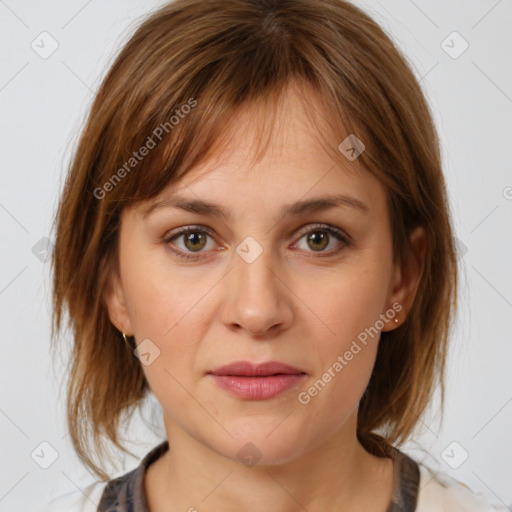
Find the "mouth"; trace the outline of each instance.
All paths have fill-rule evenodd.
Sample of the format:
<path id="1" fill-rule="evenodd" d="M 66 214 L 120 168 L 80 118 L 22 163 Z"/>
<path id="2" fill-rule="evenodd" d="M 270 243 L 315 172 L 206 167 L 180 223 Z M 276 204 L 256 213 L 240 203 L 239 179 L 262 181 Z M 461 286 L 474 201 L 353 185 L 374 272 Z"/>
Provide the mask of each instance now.
<path id="1" fill-rule="evenodd" d="M 215 369 L 207 373 L 214 375 L 221 376 L 254 377 L 268 377 L 276 375 L 305 375 L 305 372 L 297 368 L 283 363 L 272 361 L 258 364 L 247 361 L 237 361 Z"/>
<path id="2" fill-rule="evenodd" d="M 237 361 L 208 372 L 220 388 L 227 392 L 232 396 L 246 400 L 263 400 L 272 398 L 295 386 L 307 375 L 306 372 L 292 366 L 282 363 L 273 361 L 259 364 L 255 364 L 247 361 Z"/>

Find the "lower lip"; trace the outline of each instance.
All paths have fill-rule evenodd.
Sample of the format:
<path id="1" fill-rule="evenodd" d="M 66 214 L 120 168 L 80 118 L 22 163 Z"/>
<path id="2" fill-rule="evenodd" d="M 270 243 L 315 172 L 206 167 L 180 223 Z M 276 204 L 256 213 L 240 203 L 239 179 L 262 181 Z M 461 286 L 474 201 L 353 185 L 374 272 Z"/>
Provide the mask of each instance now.
<path id="1" fill-rule="evenodd" d="M 217 384 L 222 388 L 234 395 L 240 398 L 250 400 L 260 400 L 269 399 L 274 397 L 294 386 L 300 382 L 305 376 L 305 374 L 282 374 L 263 377 L 225 376 L 215 375 L 211 374 Z"/>

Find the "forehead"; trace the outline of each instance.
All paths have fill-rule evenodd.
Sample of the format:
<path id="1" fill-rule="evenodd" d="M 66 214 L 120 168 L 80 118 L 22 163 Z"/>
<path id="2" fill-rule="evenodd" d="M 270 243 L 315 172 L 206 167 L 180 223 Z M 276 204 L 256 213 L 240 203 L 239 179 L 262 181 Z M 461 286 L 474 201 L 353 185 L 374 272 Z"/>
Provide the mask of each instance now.
<path id="1" fill-rule="evenodd" d="M 281 206 L 325 194 L 345 194 L 357 198 L 366 204 L 385 207 L 384 200 L 385 191 L 380 183 L 356 161 L 350 161 L 340 152 L 336 160 L 325 149 L 325 143 L 335 149 L 340 144 L 318 97 L 312 91 L 306 96 L 290 86 L 279 98 L 276 109 L 272 104 L 257 103 L 243 107 L 233 117 L 207 158 L 191 169 L 177 181 L 168 186 L 153 201 L 145 202 L 141 212 L 145 212 L 153 205 L 177 195 L 195 200 L 207 200 L 211 203 L 224 204 L 227 210 L 235 209 L 250 210 L 255 208 L 263 213 L 263 207 Z M 263 142 L 268 142 L 263 151 Z"/>

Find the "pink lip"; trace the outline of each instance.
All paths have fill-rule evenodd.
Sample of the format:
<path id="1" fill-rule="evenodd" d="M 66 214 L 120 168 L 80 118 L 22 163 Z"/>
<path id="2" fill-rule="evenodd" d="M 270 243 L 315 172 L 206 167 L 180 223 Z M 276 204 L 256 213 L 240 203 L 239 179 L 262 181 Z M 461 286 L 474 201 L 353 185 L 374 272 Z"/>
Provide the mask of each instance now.
<path id="1" fill-rule="evenodd" d="M 224 389 L 234 395 L 240 398 L 252 400 L 260 400 L 272 398 L 285 391 L 299 382 L 306 374 L 306 373 L 292 366 L 273 361 L 259 364 L 254 364 L 247 361 L 239 361 L 220 367 L 207 373 L 212 376 L 217 384 Z"/>

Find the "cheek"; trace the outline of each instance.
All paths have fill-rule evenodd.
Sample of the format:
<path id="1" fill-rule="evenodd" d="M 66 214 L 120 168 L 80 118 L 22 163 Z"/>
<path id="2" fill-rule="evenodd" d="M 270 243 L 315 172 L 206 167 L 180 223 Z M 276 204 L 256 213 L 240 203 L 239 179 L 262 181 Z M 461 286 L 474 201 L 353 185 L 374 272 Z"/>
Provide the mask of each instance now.
<path id="1" fill-rule="evenodd" d="M 180 388 L 180 383 L 187 388 L 194 371 L 200 371 L 194 365 L 201 342 L 205 335 L 206 326 L 204 322 L 207 293 L 214 284 L 214 279 L 207 276 L 200 280 L 191 278 L 189 274 L 177 268 L 171 269 L 170 265 L 158 255 L 143 252 L 134 246 L 132 251 L 125 251 L 121 269 L 123 282 L 126 293 L 126 303 L 138 345 L 142 342 L 150 347 L 150 352 L 156 354 L 149 365 L 141 365 L 148 383 L 158 400 L 164 403 L 185 405 L 191 398 Z"/>
<path id="2" fill-rule="evenodd" d="M 307 278 L 301 278 L 294 289 L 299 297 L 303 297 L 305 317 L 310 318 L 309 325 L 314 321 L 317 326 L 317 332 L 316 339 L 319 344 L 320 353 L 328 355 L 330 362 L 334 354 L 342 353 L 349 348 L 351 341 L 359 337 L 364 339 L 366 332 L 369 342 L 373 337 L 367 332 L 368 328 L 374 336 L 375 342 L 378 337 L 370 327 L 374 327 L 385 307 L 389 276 L 382 262 L 368 259 L 360 264 L 341 266 L 336 272 L 332 271 L 324 274 L 313 273 Z M 323 358 L 324 363 L 329 362 Z"/>
<path id="3" fill-rule="evenodd" d="M 182 324 L 192 324 L 192 319 L 204 310 L 207 296 L 218 280 L 218 276 L 204 271 L 200 274 L 191 268 L 184 268 L 170 261 L 170 257 L 163 248 L 138 249 L 132 244 L 133 250 L 126 251 L 122 265 L 122 278 L 126 292 L 127 306 L 134 331 L 144 338 L 153 338 L 167 344 L 171 344 Z M 186 337 L 180 336 L 180 346 L 195 344 L 195 331 L 190 331 Z"/>
<path id="4" fill-rule="evenodd" d="M 129 281 L 132 288 L 130 307 L 132 311 L 133 327 L 139 344 L 142 340 L 149 339 L 157 348 L 158 355 L 151 364 L 142 366 L 150 388 L 163 408 L 175 421 L 179 421 L 180 411 L 190 410 L 191 397 L 186 390 L 192 390 L 192 383 L 197 377 L 201 369 L 197 366 L 198 352 L 201 346 L 201 340 L 206 337 L 206 326 L 202 319 L 205 314 L 205 301 L 200 300 L 207 292 L 206 285 L 182 279 L 163 279 L 161 274 L 155 268 L 150 272 L 148 266 L 145 272 L 140 272 L 140 265 L 132 273 Z"/>
<path id="5" fill-rule="evenodd" d="M 336 279 L 316 279 L 316 283 L 323 282 L 322 293 L 308 295 L 307 305 L 322 321 L 314 320 L 321 328 L 322 335 L 318 332 L 313 338 L 318 359 L 317 373 L 310 380 L 300 403 L 310 410 L 310 414 L 326 414 L 321 411 L 330 411 L 326 421 L 334 428 L 358 403 L 366 387 L 373 369 L 379 341 L 381 327 L 379 322 L 380 316 L 384 311 L 388 277 L 382 262 L 368 260 L 365 265 L 352 266 L 340 271 Z"/>

